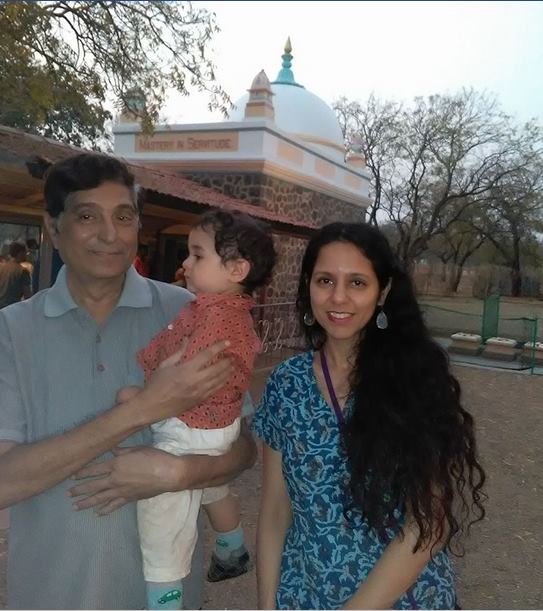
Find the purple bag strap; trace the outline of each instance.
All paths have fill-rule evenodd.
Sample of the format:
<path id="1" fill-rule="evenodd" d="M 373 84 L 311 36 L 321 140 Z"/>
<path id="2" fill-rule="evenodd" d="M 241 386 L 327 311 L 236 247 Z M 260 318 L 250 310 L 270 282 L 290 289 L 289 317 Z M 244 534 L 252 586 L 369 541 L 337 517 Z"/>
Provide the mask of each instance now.
<path id="1" fill-rule="evenodd" d="M 337 419 L 340 424 L 344 424 L 344 419 L 342 410 L 340 406 L 332 383 L 326 358 L 323 349 L 320 349 L 320 355 L 321 365 L 327 387 Z"/>
<path id="2" fill-rule="evenodd" d="M 327 387 L 337 419 L 340 424 L 344 423 L 343 413 L 338 401 L 331 378 L 326 358 L 323 349 L 320 349 L 320 355 L 321 365 Z M 406 595 L 412 609 L 417 610 L 419 609 L 412 592 L 412 587 L 407 590 Z"/>
<path id="3" fill-rule="evenodd" d="M 413 586 L 412 587 L 408 589 L 406 593 L 407 597 L 412 609 L 417 610 L 420 608 L 414 598 L 412 590 Z"/>

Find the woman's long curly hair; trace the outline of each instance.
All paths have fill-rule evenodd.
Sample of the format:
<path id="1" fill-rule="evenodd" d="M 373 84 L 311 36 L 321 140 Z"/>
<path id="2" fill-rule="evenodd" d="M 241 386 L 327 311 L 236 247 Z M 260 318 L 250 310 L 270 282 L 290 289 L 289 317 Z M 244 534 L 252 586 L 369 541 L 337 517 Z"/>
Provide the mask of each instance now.
<path id="1" fill-rule="evenodd" d="M 463 549 L 451 544 L 455 537 L 484 517 L 484 491 L 485 474 L 478 460 L 473 418 L 461 405 L 459 383 L 450 372 L 447 354 L 431 339 L 415 297 L 411 281 L 393 253 L 387 240 L 379 230 L 362 223 L 334 223 L 324 227 L 310 240 L 303 259 L 297 301 L 301 324 L 309 344 L 318 350 L 326 343 L 326 334 L 317 321 L 311 326 L 303 323 L 304 314 L 311 313 L 310 296 L 310 280 L 321 248 L 330 243 L 345 242 L 355 245 L 371 262 L 381 290 L 391 283 L 383 308 L 389 321 L 386 329 L 377 329 L 376 322 L 379 306 L 359 336 L 355 364 L 350 380 L 353 399 L 353 411 L 344 426 L 342 437 L 350 469 L 351 501 L 345 512 L 356 510 L 386 539 L 385 528 L 401 534 L 405 509 L 417 524 L 419 534 L 414 551 L 440 540 L 448 550 Z"/>

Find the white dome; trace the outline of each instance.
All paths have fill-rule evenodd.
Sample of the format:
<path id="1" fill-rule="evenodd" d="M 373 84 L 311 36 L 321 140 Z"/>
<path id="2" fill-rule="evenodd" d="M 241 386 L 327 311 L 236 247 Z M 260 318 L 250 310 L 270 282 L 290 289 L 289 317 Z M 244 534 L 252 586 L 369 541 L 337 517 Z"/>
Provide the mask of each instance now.
<path id="1" fill-rule="evenodd" d="M 325 141 L 336 145 L 340 147 L 344 147 L 342 132 L 337 118 L 333 110 L 320 98 L 302 87 L 284 84 L 272 84 L 271 88 L 274 94 L 272 101 L 275 111 L 275 123 L 282 130 L 288 133 L 302 136 L 307 140 Z M 235 108 L 230 111 L 229 121 L 244 121 L 245 106 L 249 98 L 248 93 L 235 102 Z"/>
<path id="2" fill-rule="evenodd" d="M 343 162 L 345 151 L 343 135 L 337 118 L 332 108 L 320 98 L 297 83 L 291 70 L 292 57 L 291 52 L 292 48 L 289 36 L 287 40 L 282 58 L 282 67 L 275 81 L 271 83 L 271 89 L 274 95 L 271 100 L 274 108 L 274 121 L 278 128 L 287 133 L 311 144 L 325 153 Z M 258 117 L 245 117 L 245 108 L 251 94 L 247 93 L 235 102 L 234 108 L 230 111 L 228 120 L 236 122 L 254 120 Z M 253 87 L 260 76 L 263 71 L 254 80 Z"/>

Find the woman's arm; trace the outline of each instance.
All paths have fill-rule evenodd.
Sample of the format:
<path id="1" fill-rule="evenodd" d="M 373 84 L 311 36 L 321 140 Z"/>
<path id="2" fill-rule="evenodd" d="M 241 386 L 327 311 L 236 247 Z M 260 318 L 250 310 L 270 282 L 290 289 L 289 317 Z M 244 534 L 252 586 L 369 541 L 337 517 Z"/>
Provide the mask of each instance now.
<path id="1" fill-rule="evenodd" d="M 267 444 L 263 443 L 263 470 L 261 499 L 257 533 L 257 562 L 258 609 L 276 609 L 276 594 L 279 583 L 281 560 L 287 531 L 292 521 L 292 512 L 290 500 L 282 472 L 282 454 L 270 448 Z"/>
<path id="2" fill-rule="evenodd" d="M 398 535 L 387 547 L 379 560 L 351 599 L 344 605 L 343 609 L 392 609 L 397 600 L 414 584 L 420 574 L 431 559 L 431 552 L 436 553 L 440 548 L 435 538 L 416 552 L 412 552 L 418 538 L 418 529 L 412 521 L 404 528 L 405 536 Z"/>

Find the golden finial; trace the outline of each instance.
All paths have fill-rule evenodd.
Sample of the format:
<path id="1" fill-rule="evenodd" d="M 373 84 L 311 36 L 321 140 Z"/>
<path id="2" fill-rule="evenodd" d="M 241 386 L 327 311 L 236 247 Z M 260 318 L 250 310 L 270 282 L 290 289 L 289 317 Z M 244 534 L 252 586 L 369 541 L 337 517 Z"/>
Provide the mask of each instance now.
<path id="1" fill-rule="evenodd" d="M 290 54 L 292 50 L 291 40 L 290 39 L 290 35 L 287 39 L 284 49 L 285 54 Z"/>

